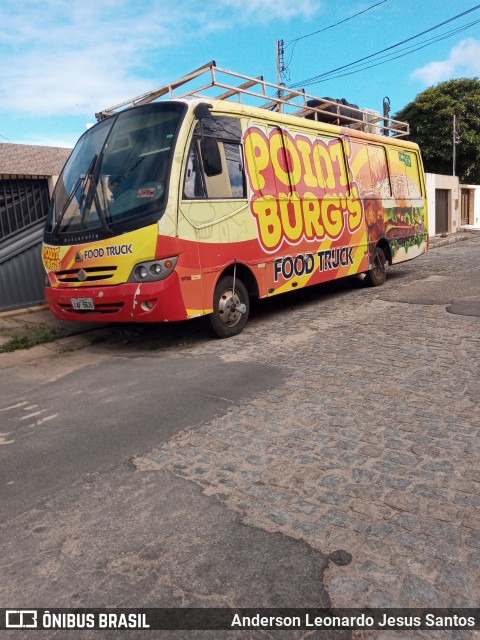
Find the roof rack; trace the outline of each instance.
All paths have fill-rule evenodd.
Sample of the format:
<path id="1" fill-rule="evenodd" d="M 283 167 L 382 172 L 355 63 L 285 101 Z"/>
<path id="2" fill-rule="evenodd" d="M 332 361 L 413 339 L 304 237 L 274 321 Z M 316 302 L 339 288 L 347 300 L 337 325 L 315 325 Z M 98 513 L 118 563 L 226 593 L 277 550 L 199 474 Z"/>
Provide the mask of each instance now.
<path id="1" fill-rule="evenodd" d="M 351 105 L 345 106 L 341 102 L 327 98 L 321 98 L 308 94 L 303 90 L 296 90 L 267 82 L 260 76 L 253 78 L 217 67 L 215 61 L 211 61 L 179 79 L 171 83 L 128 100 L 95 114 L 98 122 L 125 108 L 146 104 L 160 98 L 176 99 L 187 98 L 206 98 L 221 100 L 235 99 L 238 103 L 246 102 L 248 96 L 248 103 L 264 109 L 344 126 L 367 132 L 374 130 L 381 135 L 396 137 L 409 135 L 409 123 L 373 115 L 371 110 L 364 110 Z"/>

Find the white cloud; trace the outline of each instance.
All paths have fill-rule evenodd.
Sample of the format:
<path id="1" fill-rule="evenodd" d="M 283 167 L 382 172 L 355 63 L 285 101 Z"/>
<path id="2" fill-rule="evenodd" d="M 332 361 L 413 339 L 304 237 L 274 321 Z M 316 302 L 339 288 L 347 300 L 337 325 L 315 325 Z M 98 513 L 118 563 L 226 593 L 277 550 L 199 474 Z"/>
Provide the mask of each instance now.
<path id="1" fill-rule="evenodd" d="M 232 31 L 236 24 L 257 24 L 312 16 L 319 10 L 320 0 L 221 0 L 212 5 L 203 5 L 193 0 L 101 0 L 4 0 L 0 5 L 0 109 L 38 117 L 63 115 L 89 117 L 95 112 L 131 98 L 172 79 L 170 75 L 162 77 L 162 70 L 167 73 L 164 62 L 179 52 L 184 63 L 187 58 L 195 58 L 195 44 L 200 41 L 214 43 L 213 34 Z"/>
<path id="2" fill-rule="evenodd" d="M 443 61 L 434 61 L 414 71 L 411 75 L 412 78 L 419 80 L 427 86 L 456 77 L 476 75 L 480 75 L 480 41 L 473 38 L 469 38 L 462 41 L 450 51 L 448 58 Z"/>
<path id="3" fill-rule="evenodd" d="M 59 114 L 86 114 L 120 101 L 126 97 L 140 93 L 145 87 L 137 80 L 129 77 L 128 70 L 123 69 L 114 61 L 115 52 L 98 57 L 94 49 L 89 51 L 71 51 L 59 58 L 54 54 L 38 56 L 32 55 L 23 57 L 24 73 L 19 74 L 6 69 L 2 74 L 2 83 L 9 88 L 0 99 L 3 107 L 31 113 L 40 116 Z"/>
<path id="4" fill-rule="evenodd" d="M 245 19 L 250 19 L 254 18 L 260 22 L 269 22 L 277 19 L 284 20 L 288 20 L 297 16 L 306 18 L 310 18 L 319 11 L 320 7 L 318 0 L 244 0 L 240 2 L 237 0 L 220 0 L 220 5 L 234 10 Z"/>
<path id="5" fill-rule="evenodd" d="M 149 68 L 151 56 L 165 51 L 167 47 L 181 39 L 176 20 L 180 21 L 179 10 L 155 0 L 142 1 L 141 11 L 136 3 L 125 0 L 73 0 L 69 3 L 62 0 L 29 0 L 19 3 L 6 2 L 0 9 L 0 108 L 41 116 L 63 114 L 76 115 L 92 113 L 142 93 L 153 86 L 148 76 L 152 75 L 158 78 L 158 68 Z M 188 22 L 189 12 L 182 10 L 182 18 Z"/>
<path id="6" fill-rule="evenodd" d="M 78 140 L 79 136 L 83 131 L 75 133 L 56 136 L 55 135 L 29 134 L 25 136 L 19 135 L 14 140 L 15 144 L 23 144 L 63 148 L 72 149 Z"/>

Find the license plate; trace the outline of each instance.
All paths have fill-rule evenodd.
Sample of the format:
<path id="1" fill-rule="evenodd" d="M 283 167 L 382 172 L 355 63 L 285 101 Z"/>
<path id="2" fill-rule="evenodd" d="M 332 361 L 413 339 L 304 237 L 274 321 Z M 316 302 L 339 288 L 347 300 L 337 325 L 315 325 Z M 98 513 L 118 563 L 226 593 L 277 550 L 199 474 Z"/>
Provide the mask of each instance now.
<path id="1" fill-rule="evenodd" d="M 71 301 L 73 309 L 78 310 L 94 310 L 95 308 L 94 302 L 92 298 L 72 298 Z"/>

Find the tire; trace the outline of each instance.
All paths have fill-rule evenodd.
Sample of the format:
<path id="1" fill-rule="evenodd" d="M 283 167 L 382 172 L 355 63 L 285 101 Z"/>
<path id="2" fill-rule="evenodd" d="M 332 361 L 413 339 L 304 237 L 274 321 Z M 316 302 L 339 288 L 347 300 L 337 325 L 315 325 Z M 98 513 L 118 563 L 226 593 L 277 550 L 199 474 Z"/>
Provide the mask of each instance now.
<path id="1" fill-rule="evenodd" d="M 222 276 L 218 282 L 215 288 L 213 299 L 213 313 L 209 316 L 211 329 L 216 337 L 221 338 L 227 338 L 239 334 L 243 329 L 247 322 L 250 309 L 250 301 L 247 289 L 241 280 L 237 277 L 235 281 L 235 295 L 233 291 L 233 276 Z M 240 305 L 244 305 L 246 311 L 242 312 L 236 308 Z"/>
<path id="2" fill-rule="evenodd" d="M 383 285 L 386 279 L 386 272 L 387 262 L 384 251 L 380 247 L 376 247 L 375 250 L 373 264 L 373 268 L 368 271 L 365 276 L 365 283 L 369 286 L 375 287 Z"/>

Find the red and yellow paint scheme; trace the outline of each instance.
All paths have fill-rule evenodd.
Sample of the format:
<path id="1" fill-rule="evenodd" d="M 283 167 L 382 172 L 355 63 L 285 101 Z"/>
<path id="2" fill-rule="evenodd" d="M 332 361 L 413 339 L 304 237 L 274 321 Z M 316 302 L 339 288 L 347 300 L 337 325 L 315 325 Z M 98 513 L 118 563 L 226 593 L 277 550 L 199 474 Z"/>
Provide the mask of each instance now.
<path id="1" fill-rule="evenodd" d="M 108 239 L 69 246 L 43 244 L 43 262 L 48 276 L 47 303 L 58 318 L 95 321 L 154 322 L 182 320 L 213 312 L 214 288 L 222 274 L 234 264 L 249 270 L 259 298 L 366 271 L 371 268 L 374 249 L 381 242 L 390 264 L 417 257 L 427 249 L 427 214 L 424 196 L 424 180 L 418 148 L 411 143 L 308 121 L 280 114 L 253 115 L 223 102 L 213 108 L 224 116 L 241 116 L 243 134 L 242 143 L 247 197 L 218 200 L 190 200 L 182 196 L 189 137 L 179 137 L 172 167 L 167 206 L 159 222 Z M 165 279 L 152 282 L 131 281 L 135 266 L 145 261 L 175 260 L 174 270 Z M 72 298 L 92 299 L 94 307 L 82 309 L 72 307 Z"/>

